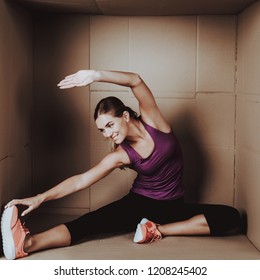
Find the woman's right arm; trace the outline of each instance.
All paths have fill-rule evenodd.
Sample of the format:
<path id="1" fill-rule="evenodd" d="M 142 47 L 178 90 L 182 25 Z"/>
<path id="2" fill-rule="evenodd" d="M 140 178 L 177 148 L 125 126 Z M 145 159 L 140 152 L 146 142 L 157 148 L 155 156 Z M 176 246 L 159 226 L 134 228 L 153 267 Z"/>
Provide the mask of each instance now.
<path id="1" fill-rule="evenodd" d="M 68 88 L 85 86 L 89 85 L 94 82 L 104 82 L 111 83 L 122 86 L 130 87 L 139 104 L 140 112 L 143 121 L 152 126 L 164 132 L 170 132 L 171 128 L 169 124 L 163 116 L 158 106 L 152 93 L 146 84 L 138 74 L 130 72 L 116 71 L 111 71 L 81 70 L 77 72 L 64 78 L 58 85 L 62 89 L 68 89 Z"/>
<path id="2" fill-rule="evenodd" d="M 24 205 L 29 207 L 22 213 L 22 217 L 33 210 L 37 208 L 44 202 L 61 198 L 84 189 L 92 185 L 112 172 L 114 169 L 123 165 L 122 156 L 124 156 L 120 151 L 118 152 L 116 151 L 109 154 L 105 157 L 95 166 L 86 172 L 78 175 L 73 176 L 65 180 L 59 184 L 48 190 L 42 193 L 35 196 L 22 199 L 15 199 L 9 202 L 5 207 L 10 207 L 14 205 Z"/>

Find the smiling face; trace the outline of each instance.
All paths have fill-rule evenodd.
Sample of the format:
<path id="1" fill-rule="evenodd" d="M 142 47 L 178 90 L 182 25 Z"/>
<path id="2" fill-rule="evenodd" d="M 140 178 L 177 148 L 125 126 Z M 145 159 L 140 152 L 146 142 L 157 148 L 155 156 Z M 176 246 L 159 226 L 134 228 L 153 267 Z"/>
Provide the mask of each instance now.
<path id="1" fill-rule="evenodd" d="M 105 138 L 109 138 L 115 142 L 115 144 L 120 144 L 124 141 L 128 134 L 128 126 L 129 116 L 128 112 L 124 112 L 124 114 L 120 117 L 114 117 L 112 114 L 108 113 L 104 114 L 100 114 L 96 120 L 96 124 L 98 129 L 103 135 Z"/>

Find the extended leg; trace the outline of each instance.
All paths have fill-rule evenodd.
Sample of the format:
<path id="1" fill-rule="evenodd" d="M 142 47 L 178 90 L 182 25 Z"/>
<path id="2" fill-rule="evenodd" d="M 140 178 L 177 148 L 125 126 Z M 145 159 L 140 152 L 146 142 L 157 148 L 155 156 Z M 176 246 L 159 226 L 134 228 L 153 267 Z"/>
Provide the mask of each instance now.
<path id="1" fill-rule="evenodd" d="M 24 251 L 28 253 L 34 252 L 46 249 L 54 248 L 59 247 L 69 246 L 71 241 L 71 237 L 69 232 L 66 226 L 62 224 L 62 225 L 57 226 L 41 233 L 33 235 L 28 235 L 25 241 L 24 246 Z"/>
<path id="2" fill-rule="evenodd" d="M 36 235 L 30 235 L 29 231 L 21 222 L 18 216 L 18 210 L 16 206 L 12 206 L 5 209 L 2 217 L 1 224 L 1 228 L 3 243 L 3 249 L 6 259 L 14 259 L 21 258 L 27 256 L 29 252 L 32 252 L 55 247 L 68 246 L 71 241 L 71 236 L 66 226 L 65 225 L 61 225 Z"/>

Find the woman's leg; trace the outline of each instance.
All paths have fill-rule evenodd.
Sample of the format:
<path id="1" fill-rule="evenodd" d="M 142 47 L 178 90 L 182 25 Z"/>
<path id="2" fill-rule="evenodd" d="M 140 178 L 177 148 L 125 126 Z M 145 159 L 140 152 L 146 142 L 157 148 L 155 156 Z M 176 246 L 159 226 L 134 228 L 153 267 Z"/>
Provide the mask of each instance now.
<path id="1" fill-rule="evenodd" d="M 228 234 L 231 230 L 239 228 L 240 224 L 240 215 L 238 211 L 234 208 L 229 206 L 221 205 L 197 204 L 185 204 L 182 208 L 183 213 L 185 218 L 180 221 L 165 224 L 158 226 L 158 230 L 164 235 L 211 235 L 216 236 Z"/>
<path id="2" fill-rule="evenodd" d="M 15 205 L 11 207 L 8 207 L 4 210 L 1 221 L 1 230 L 3 242 L 2 241 L 4 254 L 7 259 L 15 259 L 24 257 L 28 255 L 28 253 L 50 248 L 57 247 L 66 246 L 70 244 L 71 236 L 68 230 L 65 225 L 60 225 L 39 234 L 34 235 L 30 235 L 29 231 L 24 225 L 19 218 L 18 209 Z"/>
<path id="3" fill-rule="evenodd" d="M 173 223 L 171 223 L 163 225 L 158 225 L 158 229 L 160 233 L 164 236 L 179 235 L 209 235 L 210 233 L 210 229 L 206 219 L 204 215 L 200 214 L 186 220 Z"/>
<path id="4" fill-rule="evenodd" d="M 127 220 L 125 222 L 118 220 L 121 218 L 121 214 L 124 210 L 129 208 L 132 200 L 129 195 L 121 199 L 105 206 L 95 211 L 86 214 L 73 221 L 63 224 L 57 226 L 43 232 L 36 234 L 32 235 L 28 234 L 25 239 L 24 244 L 24 252 L 29 253 L 34 252 L 46 249 L 69 246 L 70 245 L 77 242 L 83 238 L 91 235 L 109 233 L 122 231 L 127 230 L 131 223 L 131 221 Z"/>
<path id="5" fill-rule="evenodd" d="M 33 235 L 28 235 L 25 240 L 24 245 L 24 250 L 26 253 L 30 253 L 46 249 L 61 247 L 69 246 L 71 242 L 71 238 L 70 233 L 65 225 L 62 224 L 41 233 Z"/>
<path id="6" fill-rule="evenodd" d="M 97 234 L 101 234 L 127 232 L 134 230 L 139 219 L 143 216 L 138 209 L 146 209 L 143 205 L 143 198 L 130 194 L 129 194 L 121 199 L 105 206 L 95 211 L 88 213 L 73 221 L 59 225 L 41 233 L 31 235 L 29 231 L 21 222 L 18 216 L 18 210 L 16 206 L 10 207 L 5 210 L 2 218 L 1 229 L 3 236 L 3 247 L 6 258 L 11 259 L 19 258 L 27 256 L 29 253 L 52 248 L 68 246 L 79 241 L 84 238 Z M 122 219 L 122 213 L 124 213 L 124 217 Z"/>
<path id="7" fill-rule="evenodd" d="M 122 198 L 105 206 L 84 215 L 73 221 L 64 224 L 69 230 L 71 237 L 71 244 L 75 244 L 83 239 L 94 236 L 98 234 L 116 234 L 124 232 L 129 232 L 135 229 L 137 224 L 143 215 L 142 211 L 143 207 L 143 199 L 136 197 L 134 194 L 130 193 Z"/>
<path id="8" fill-rule="evenodd" d="M 151 216 L 150 222 L 145 219 L 138 225 L 135 235 L 134 242 L 141 243 L 151 242 L 159 239 L 163 236 L 190 235 L 206 235 L 219 236 L 228 234 L 232 230 L 239 228 L 240 224 L 240 213 L 234 208 L 229 206 L 219 205 L 212 205 L 186 204 L 180 200 L 178 203 L 173 202 L 173 207 L 167 211 L 163 211 L 160 216 L 156 217 L 155 215 Z"/>

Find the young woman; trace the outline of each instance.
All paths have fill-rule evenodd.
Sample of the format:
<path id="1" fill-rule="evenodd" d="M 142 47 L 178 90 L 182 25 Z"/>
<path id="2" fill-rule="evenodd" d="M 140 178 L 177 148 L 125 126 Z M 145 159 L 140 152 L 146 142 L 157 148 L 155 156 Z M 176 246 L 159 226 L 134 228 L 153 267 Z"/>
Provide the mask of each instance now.
<path id="1" fill-rule="evenodd" d="M 94 82 L 106 82 L 128 87 L 131 89 L 139 104 L 140 116 L 115 97 L 109 97 L 101 100 L 96 107 L 94 117 L 98 130 L 107 138 L 111 139 L 115 145 L 115 149 L 107 155 L 96 165 L 85 173 L 71 177 L 43 193 L 24 199 L 15 199 L 7 204 L 2 219 L 3 248 L 6 258 L 13 259 L 26 256 L 32 252 L 55 247 L 72 245 L 86 237 L 101 233 L 115 233 L 136 231 L 133 242 L 140 243 L 147 243 L 171 235 L 222 235 L 239 226 L 240 216 L 237 210 L 231 207 L 222 205 L 191 205 L 184 202 L 184 189 L 182 181 L 183 173 L 183 165 L 181 148 L 172 129 L 161 113 L 150 90 L 138 74 L 126 72 L 82 70 L 67 77 L 58 84 L 61 89 L 65 89 L 73 87 L 86 86 Z M 34 235 L 30 235 L 29 231 L 22 226 L 15 205 L 21 204 L 29 207 L 21 215 L 25 215 L 37 208 L 44 202 L 61 198 L 81 190 L 90 186 L 110 173 L 115 169 L 129 166 L 137 172 L 137 176 L 129 193 L 124 197 L 95 211 L 88 213 L 73 221 L 59 225 L 47 231 Z"/>

